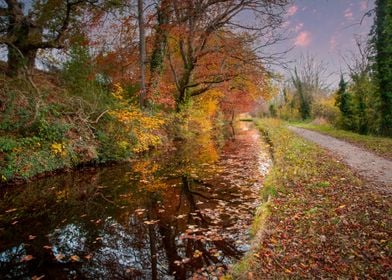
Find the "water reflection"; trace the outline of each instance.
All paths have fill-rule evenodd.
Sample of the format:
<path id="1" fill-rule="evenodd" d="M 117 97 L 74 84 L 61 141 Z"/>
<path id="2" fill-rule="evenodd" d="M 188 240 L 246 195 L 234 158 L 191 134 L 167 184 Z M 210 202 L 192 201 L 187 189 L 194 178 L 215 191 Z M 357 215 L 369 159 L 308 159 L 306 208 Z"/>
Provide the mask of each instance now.
<path id="1" fill-rule="evenodd" d="M 64 174 L 19 187 L 16 191 L 8 190 L 2 194 L 0 209 L 0 276 L 5 279 L 29 279 L 34 276 L 38 278 L 44 275 L 46 279 L 183 279 L 195 277 L 212 279 L 224 273 L 230 265 L 248 250 L 248 230 L 256 206 L 262 171 L 268 168 L 269 160 L 256 131 L 243 122 L 235 138 L 226 141 L 219 149 L 211 137 L 204 135 L 186 142 L 178 143 L 172 147 L 131 163 L 94 170 Z"/>

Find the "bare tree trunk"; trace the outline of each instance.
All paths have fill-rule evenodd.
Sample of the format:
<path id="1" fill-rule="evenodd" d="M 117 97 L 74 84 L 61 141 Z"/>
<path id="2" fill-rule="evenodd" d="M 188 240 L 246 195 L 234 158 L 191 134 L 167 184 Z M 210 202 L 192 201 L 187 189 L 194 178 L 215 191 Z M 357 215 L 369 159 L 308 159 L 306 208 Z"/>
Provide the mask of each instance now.
<path id="1" fill-rule="evenodd" d="M 145 36 L 144 18 L 143 13 L 143 0 L 138 0 L 138 13 L 139 35 L 139 52 L 140 74 L 140 82 L 141 86 L 139 100 L 141 109 L 143 109 L 145 105 L 145 96 L 146 92 L 145 77 L 145 63 L 146 57 Z"/>

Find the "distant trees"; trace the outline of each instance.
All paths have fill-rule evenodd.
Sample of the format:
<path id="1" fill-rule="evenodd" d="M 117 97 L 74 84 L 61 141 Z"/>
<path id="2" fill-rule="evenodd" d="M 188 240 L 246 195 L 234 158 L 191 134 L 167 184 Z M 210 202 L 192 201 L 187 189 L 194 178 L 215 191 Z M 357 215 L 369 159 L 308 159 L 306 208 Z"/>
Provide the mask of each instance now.
<path id="1" fill-rule="evenodd" d="M 326 90 L 326 82 L 327 76 L 325 65 L 321 62 L 317 61 L 314 56 L 310 54 L 306 54 L 299 59 L 297 67 L 295 67 L 294 71 L 291 77 L 291 81 L 294 88 L 294 92 L 297 101 L 298 107 L 301 117 L 303 120 L 307 119 L 311 117 L 312 109 L 312 105 L 314 98 L 318 96 Z M 284 97 L 287 99 L 287 96 Z"/>
<path id="2" fill-rule="evenodd" d="M 357 49 L 351 52 L 350 56 L 344 58 L 348 69 L 348 80 L 345 81 L 342 73 L 338 88 L 334 95 L 327 96 L 323 94 L 325 75 L 318 75 L 323 72 L 323 65 L 315 67 L 313 58 L 306 57 L 299 61 L 291 76 L 292 88 L 285 88 L 283 101 L 281 97 L 278 115 L 288 118 L 298 118 L 305 119 L 325 115 L 332 116 L 328 121 L 341 128 L 351 130 L 363 134 L 378 134 L 392 137 L 392 2 L 387 0 L 377 0 L 376 3 L 374 24 L 369 38 L 355 37 Z M 340 116 L 335 119 L 335 109 L 339 110 Z M 331 97 L 335 99 L 335 107 L 331 102 Z M 318 98 L 318 104 L 314 104 L 314 98 Z M 373 10 L 365 14 L 371 16 Z"/>
<path id="3" fill-rule="evenodd" d="M 341 126 L 346 129 L 352 129 L 352 119 L 353 115 L 352 108 L 352 102 L 350 93 L 347 90 L 348 84 L 344 79 L 343 74 L 341 74 L 340 82 L 339 83 L 339 87 L 336 93 L 335 102 L 335 104 L 339 109 L 341 113 L 341 118 L 339 121 L 340 126 Z"/>

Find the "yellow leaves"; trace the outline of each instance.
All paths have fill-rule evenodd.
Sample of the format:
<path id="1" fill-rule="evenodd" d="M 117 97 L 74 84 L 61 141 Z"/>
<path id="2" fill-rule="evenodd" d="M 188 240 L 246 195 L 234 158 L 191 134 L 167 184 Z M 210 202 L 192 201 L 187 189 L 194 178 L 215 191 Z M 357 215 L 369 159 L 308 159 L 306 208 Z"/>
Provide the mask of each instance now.
<path id="1" fill-rule="evenodd" d="M 64 143 L 56 143 L 56 142 L 51 144 L 51 149 L 54 154 L 59 155 L 63 157 L 67 155 L 67 151 L 66 151 Z"/>
<path id="2" fill-rule="evenodd" d="M 121 149 L 126 150 L 129 146 L 129 142 L 125 141 L 120 141 L 119 140 L 118 145 L 120 148 Z"/>
<path id="3" fill-rule="evenodd" d="M 202 256 L 203 253 L 201 251 L 197 250 L 195 250 L 193 254 L 194 259 L 195 258 L 199 258 L 198 257 Z"/>
<path id="4" fill-rule="evenodd" d="M 128 105 L 123 109 L 119 109 L 110 111 L 109 114 L 115 118 L 124 125 L 123 130 L 130 135 L 129 139 L 125 139 L 125 140 L 118 143 L 119 147 L 123 149 L 128 149 L 133 144 L 131 151 L 138 153 L 148 150 L 150 146 L 156 146 L 160 144 L 161 140 L 159 136 L 155 134 L 156 130 L 160 129 L 165 122 L 163 118 L 159 116 L 150 116 L 144 113 L 139 109 L 132 105 Z M 115 91 L 114 95 L 118 95 L 119 93 Z"/>
<path id="5" fill-rule="evenodd" d="M 131 151 L 137 153 L 145 151 L 152 147 L 159 145 L 161 140 L 157 132 L 163 125 L 166 121 L 160 116 L 153 116 L 141 111 L 139 108 L 132 104 L 125 98 L 123 89 L 120 84 L 115 84 L 112 94 L 118 101 L 119 108 L 114 110 L 109 111 L 109 115 L 116 119 L 121 124 L 121 130 L 123 134 L 120 139 L 116 139 L 118 147 L 122 150 L 127 151 Z"/>
<path id="6" fill-rule="evenodd" d="M 22 150 L 22 148 L 20 147 L 16 147 L 11 150 L 16 153 L 23 151 Z"/>
<path id="7" fill-rule="evenodd" d="M 114 84 L 114 92 L 113 90 L 112 94 L 118 101 L 123 101 L 124 99 L 123 95 L 124 93 L 123 89 L 119 83 L 115 83 L 117 84 Z"/>

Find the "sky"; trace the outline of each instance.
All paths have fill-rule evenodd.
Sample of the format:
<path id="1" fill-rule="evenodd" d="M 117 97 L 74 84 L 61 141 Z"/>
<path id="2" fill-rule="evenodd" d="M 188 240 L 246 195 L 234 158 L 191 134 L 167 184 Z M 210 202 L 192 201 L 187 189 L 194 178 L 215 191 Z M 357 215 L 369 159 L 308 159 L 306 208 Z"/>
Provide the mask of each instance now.
<path id="1" fill-rule="evenodd" d="M 357 51 L 355 43 L 355 36 L 364 36 L 365 39 L 370 31 L 373 21 L 373 17 L 364 17 L 365 13 L 374 8 L 374 0 L 294 0 L 292 5 L 288 8 L 284 27 L 290 31 L 290 38 L 282 44 L 287 48 L 294 47 L 287 55 L 289 60 L 293 60 L 292 66 L 302 54 L 310 53 L 319 60 L 322 61 L 332 75 L 329 79 L 332 87 L 337 85 L 341 71 L 345 72 L 346 68 L 343 56 L 347 56 L 350 51 Z"/>

